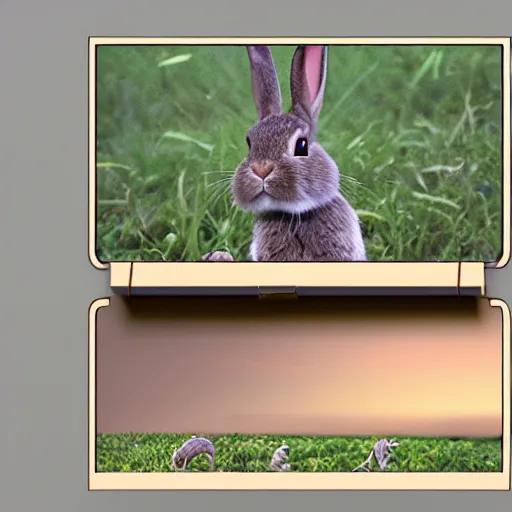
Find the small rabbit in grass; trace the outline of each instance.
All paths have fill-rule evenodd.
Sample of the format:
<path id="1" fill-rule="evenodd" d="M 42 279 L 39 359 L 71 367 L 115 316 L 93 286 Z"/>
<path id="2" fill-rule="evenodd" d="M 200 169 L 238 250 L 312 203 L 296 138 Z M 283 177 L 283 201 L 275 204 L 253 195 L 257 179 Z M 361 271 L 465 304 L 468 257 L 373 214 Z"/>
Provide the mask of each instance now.
<path id="1" fill-rule="evenodd" d="M 290 471 L 291 465 L 287 461 L 289 456 L 290 450 L 289 446 L 283 441 L 282 445 L 274 452 L 269 466 L 272 471 Z"/>
<path id="2" fill-rule="evenodd" d="M 321 108 L 325 89 L 328 51 L 326 46 L 299 46 L 293 56 L 291 70 L 291 86 L 292 108 L 290 113 L 282 113 L 280 88 L 270 48 L 266 46 L 248 46 L 253 93 L 260 120 L 247 132 L 248 155 L 237 168 L 232 181 L 232 193 L 235 204 L 244 210 L 256 214 L 250 253 L 252 261 L 340 261 L 363 261 L 367 259 L 359 218 L 349 203 L 339 192 L 339 171 L 334 161 L 315 139 L 318 118 Z M 229 254 L 218 250 L 210 261 L 234 261 Z"/>
<path id="3" fill-rule="evenodd" d="M 392 449 L 401 445 L 394 439 L 389 440 L 384 438 L 376 442 L 368 458 L 361 464 L 355 468 L 352 472 L 364 471 L 369 472 L 373 460 L 375 459 L 381 471 L 384 471 L 387 467 L 389 462 L 393 456 Z"/>
<path id="4" fill-rule="evenodd" d="M 211 441 L 205 438 L 193 436 L 188 440 L 178 449 L 174 451 L 171 461 L 170 467 L 177 471 L 180 469 L 184 471 L 187 469 L 187 464 L 191 462 L 192 459 L 201 455 L 201 454 L 205 454 L 210 464 L 210 471 L 215 471 L 215 447 Z"/>
<path id="5" fill-rule="evenodd" d="M 247 132 L 248 155 L 237 168 L 233 178 L 232 191 L 234 202 L 242 209 L 256 215 L 250 254 L 253 261 L 365 261 L 367 257 L 359 220 L 355 211 L 339 191 L 339 172 L 335 162 L 315 140 L 318 117 L 322 106 L 326 80 L 328 50 L 326 46 L 299 46 L 292 57 L 291 86 L 292 108 L 290 113 L 282 113 L 280 88 L 270 48 L 266 46 L 247 46 L 250 61 L 253 93 L 260 120 Z M 233 261 L 232 255 L 223 251 L 214 251 L 202 257 L 202 261 Z"/>

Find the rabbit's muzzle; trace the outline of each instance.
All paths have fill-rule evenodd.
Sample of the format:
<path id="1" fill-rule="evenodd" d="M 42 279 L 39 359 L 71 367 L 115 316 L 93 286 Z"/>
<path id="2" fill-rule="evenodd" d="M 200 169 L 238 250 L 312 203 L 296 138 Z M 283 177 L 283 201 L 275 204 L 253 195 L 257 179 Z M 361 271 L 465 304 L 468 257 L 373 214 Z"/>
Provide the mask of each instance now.
<path id="1" fill-rule="evenodd" d="M 269 208 L 281 206 L 282 202 L 293 202 L 299 199 L 297 177 L 282 166 L 268 160 L 260 162 L 245 162 L 239 167 L 235 173 L 232 184 L 232 194 L 236 204 L 243 209 L 256 213 Z"/>
<path id="2" fill-rule="evenodd" d="M 274 163 L 266 161 L 268 162 L 263 162 L 253 163 L 251 166 L 251 171 L 259 178 L 264 181 L 274 170 Z"/>

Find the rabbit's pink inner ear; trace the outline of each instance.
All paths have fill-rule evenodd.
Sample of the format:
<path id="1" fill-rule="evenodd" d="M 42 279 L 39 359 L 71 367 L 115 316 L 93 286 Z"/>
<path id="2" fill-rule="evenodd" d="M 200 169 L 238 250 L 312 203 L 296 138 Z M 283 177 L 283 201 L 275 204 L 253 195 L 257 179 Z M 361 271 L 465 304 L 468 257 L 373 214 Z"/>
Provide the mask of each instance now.
<path id="1" fill-rule="evenodd" d="M 323 54 L 323 46 L 307 46 L 305 49 L 305 66 L 306 78 L 309 95 L 310 104 L 314 102 L 319 92 L 321 81 L 322 62 Z"/>

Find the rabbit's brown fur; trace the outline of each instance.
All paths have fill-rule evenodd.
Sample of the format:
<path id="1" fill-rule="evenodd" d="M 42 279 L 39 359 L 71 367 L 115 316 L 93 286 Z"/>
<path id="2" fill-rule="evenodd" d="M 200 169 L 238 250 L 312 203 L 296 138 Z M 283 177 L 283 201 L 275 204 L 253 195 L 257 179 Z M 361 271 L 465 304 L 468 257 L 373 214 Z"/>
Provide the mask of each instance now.
<path id="1" fill-rule="evenodd" d="M 327 65 L 327 47 L 298 47 L 293 57 L 291 75 L 292 113 L 282 113 L 280 89 L 270 50 L 267 46 L 248 46 L 248 52 L 250 61 L 253 92 L 260 120 L 248 132 L 249 153 L 236 170 L 232 184 L 233 201 L 241 208 L 256 215 L 250 254 L 254 261 L 365 261 L 366 254 L 359 220 L 354 210 L 339 192 L 339 172 L 335 163 L 315 139 L 317 119 L 322 105 Z M 296 153 L 295 148 L 298 143 L 307 146 L 306 154 Z"/>

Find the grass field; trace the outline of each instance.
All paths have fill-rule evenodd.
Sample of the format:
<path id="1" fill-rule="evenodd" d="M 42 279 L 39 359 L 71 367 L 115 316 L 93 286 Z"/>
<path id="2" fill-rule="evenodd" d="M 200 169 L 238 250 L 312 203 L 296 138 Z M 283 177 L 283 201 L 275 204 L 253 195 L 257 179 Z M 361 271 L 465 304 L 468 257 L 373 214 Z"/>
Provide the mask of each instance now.
<path id="1" fill-rule="evenodd" d="M 501 181 L 502 177 L 501 122 L 501 55 L 498 47 L 340 46 L 330 48 L 326 95 L 317 138 L 336 161 L 342 174 L 341 190 L 360 214 L 370 260 L 426 261 L 443 260 L 498 260 L 501 250 Z M 110 46 L 97 49 L 97 155 L 98 201 L 97 254 L 102 261 L 139 260 L 196 260 L 211 249 L 226 248 L 238 260 L 247 260 L 253 218 L 232 206 L 229 187 L 233 172 L 246 153 L 245 131 L 256 121 L 247 56 L 244 47 Z M 284 106 L 289 108 L 289 72 L 292 47 L 273 47 L 274 57 L 280 76 Z"/>
<path id="2" fill-rule="evenodd" d="M 210 438 L 216 447 L 216 471 L 233 472 L 256 472 L 269 471 L 269 464 L 274 452 L 284 440 L 290 447 L 291 472 L 350 472 L 366 459 L 378 438 L 326 438 L 230 435 Z M 501 472 L 501 440 L 459 440 L 416 438 L 398 438 L 400 446 L 394 449 L 395 459 L 391 461 L 386 471 L 406 472 Z M 121 435 L 97 435 L 97 472 L 170 472 L 169 465 L 174 450 L 192 436 L 171 434 L 121 434 Z M 201 456 L 192 461 L 189 467 L 190 471 L 208 471 L 207 457 Z M 377 470 L 375 464 L 371 471 Z"/>

